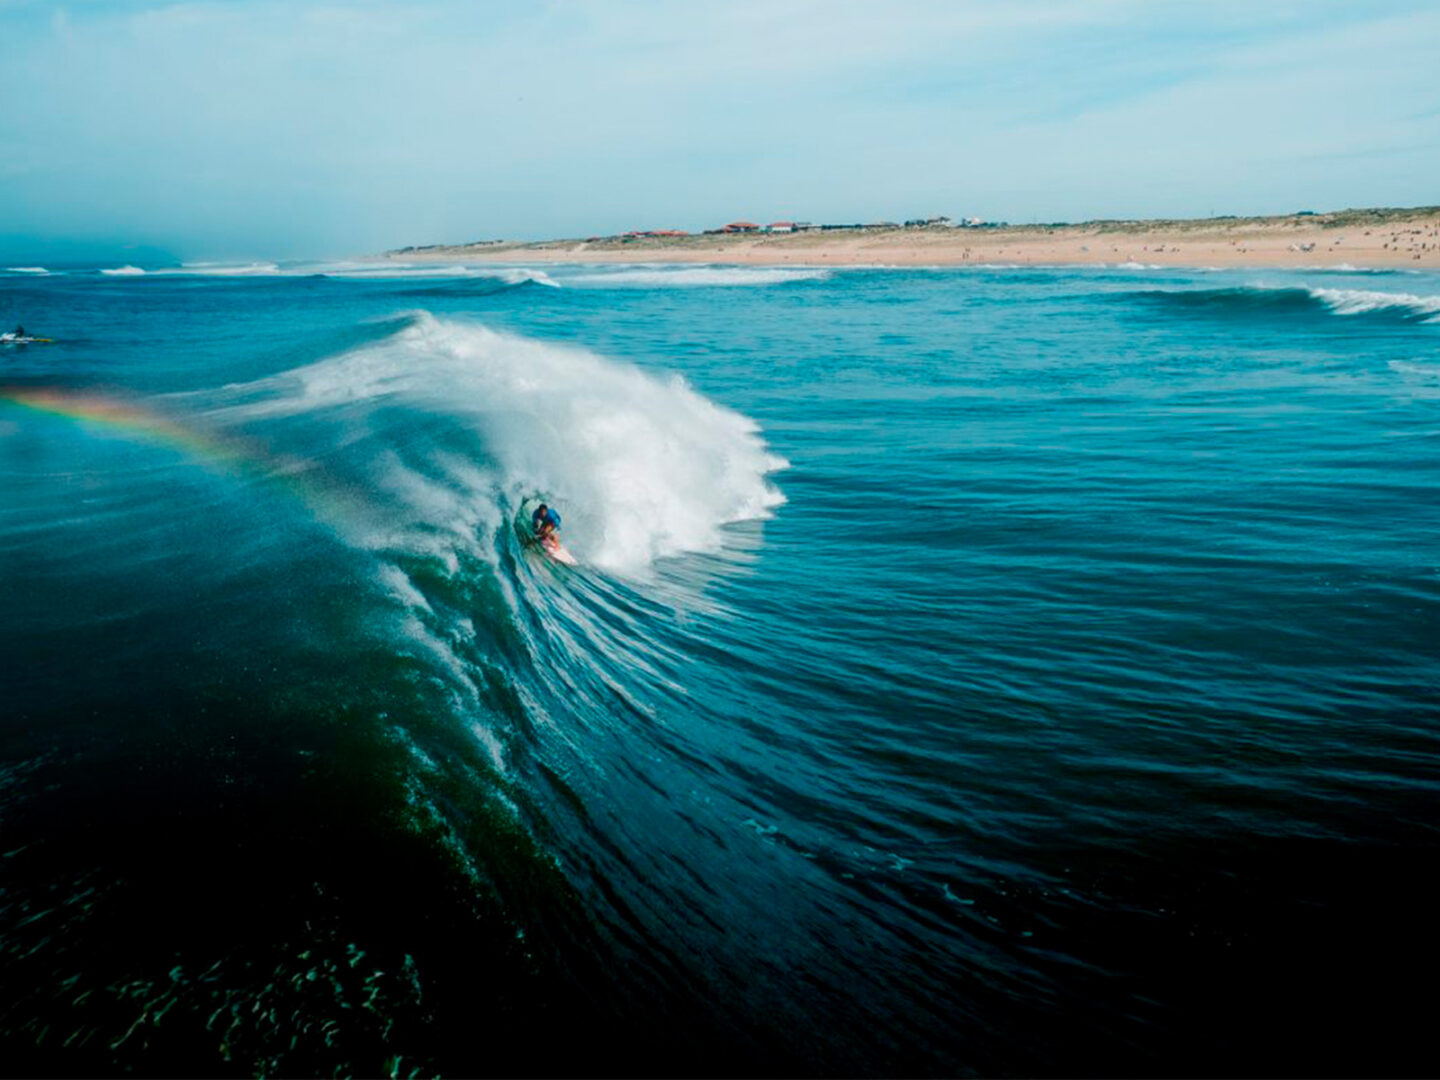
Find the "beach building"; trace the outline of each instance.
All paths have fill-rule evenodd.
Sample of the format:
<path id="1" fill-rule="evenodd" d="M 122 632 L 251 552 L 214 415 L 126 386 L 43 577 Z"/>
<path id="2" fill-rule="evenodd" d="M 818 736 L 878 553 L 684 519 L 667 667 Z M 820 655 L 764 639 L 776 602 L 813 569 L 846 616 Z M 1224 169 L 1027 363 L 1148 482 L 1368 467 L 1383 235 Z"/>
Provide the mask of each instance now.
<path id="1" fill-rule="evenodd" d="M 764 231 L 769 232 L 788 233 L 796 230 L 796 223 L 788 221 L 781 221 L 772 223 L 765 227 Z"/>
<path id="2" fill-rule="evenodd" d="M 741 233 L 756 232 L 760 230 L 760 225 L 756 223 L 744 221 L 738 221 L 724 225 L 720 231 L 727 233 Z"/>

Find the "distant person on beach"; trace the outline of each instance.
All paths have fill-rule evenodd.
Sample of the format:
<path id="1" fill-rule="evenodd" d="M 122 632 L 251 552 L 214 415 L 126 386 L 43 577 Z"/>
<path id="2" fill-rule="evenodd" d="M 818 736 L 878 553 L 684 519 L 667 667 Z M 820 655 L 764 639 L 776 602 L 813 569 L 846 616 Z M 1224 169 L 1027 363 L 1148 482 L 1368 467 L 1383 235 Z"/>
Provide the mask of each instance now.
<path id="1" fill-rule="evenodd" d="M 543 541 L 552 536 L 560 528 L 561 520 L 559 515 L 545 504 L 541 502 L 532 515 L 532 526 L 537 540 Z"/>

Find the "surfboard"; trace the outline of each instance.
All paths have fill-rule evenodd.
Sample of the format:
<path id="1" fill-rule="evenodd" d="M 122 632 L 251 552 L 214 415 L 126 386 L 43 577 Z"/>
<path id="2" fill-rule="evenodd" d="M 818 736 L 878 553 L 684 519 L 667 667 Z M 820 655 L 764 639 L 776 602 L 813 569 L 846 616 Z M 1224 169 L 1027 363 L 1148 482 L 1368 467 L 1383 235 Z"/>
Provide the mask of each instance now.
<path id="1" fill-rule="evenodd" d="M 540 545 L 549 556 L 558 562 L 571 566 L 578 565 L 578 561 L 565 548 L 555 536 L 551 535 L 539 541 Z"/>
<path id="2" fill-rule="evenodd" d="M 541 501 L 538 497 L 530 496 L 522 501 L 513 523 L 516 532 L 526 547 L 537 547 L 544 551 L 546 555 L 557 562 L 571 566 L 578 566 L 578 561 L 563 545 L 557 536 L 553 534 L 542 539 L 536 536 L 531 525 L 533 507 L 538 506 Z"/>

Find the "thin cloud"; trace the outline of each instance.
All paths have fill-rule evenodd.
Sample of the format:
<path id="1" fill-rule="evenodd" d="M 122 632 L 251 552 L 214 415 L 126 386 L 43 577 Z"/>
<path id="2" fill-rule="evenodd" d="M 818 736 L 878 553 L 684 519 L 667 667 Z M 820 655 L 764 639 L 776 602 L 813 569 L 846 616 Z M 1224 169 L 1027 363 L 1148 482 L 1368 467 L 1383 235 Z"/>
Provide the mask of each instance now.
<path id="1" fill-rule="evenodd" d="M 1421 130 L 1440 103 L 1428 60 L 1440 38 L 1440 14 L 1427 4 L 1159 5 L 1139 0 L 993 5 L 908 0 L 884 5 L 807 0 L 711 4 L 560 2 L 508 5 L 443 0 L 305 3 L 247 0 L 46 4 L 0 0 L 0 36 L 16 43 L 0 72 L 0 149 L 28 164 L 0 172 L 0 217 L 55 236 L 126 232 L 194 255 L 339 253 L 478 236 L 574 235 L 659 223 L 698 227 L 739 214 L 853 219 L 946 211 L 1016 219 L 1285 209 L 1292 202 L 1315 205 L 1421 201 L 1440 160 Z M 1366 175 L 1367 147 L 1409 147 L 1402 167 Z M 1296 170 L 1328 156 L 1332 167 Z"/>

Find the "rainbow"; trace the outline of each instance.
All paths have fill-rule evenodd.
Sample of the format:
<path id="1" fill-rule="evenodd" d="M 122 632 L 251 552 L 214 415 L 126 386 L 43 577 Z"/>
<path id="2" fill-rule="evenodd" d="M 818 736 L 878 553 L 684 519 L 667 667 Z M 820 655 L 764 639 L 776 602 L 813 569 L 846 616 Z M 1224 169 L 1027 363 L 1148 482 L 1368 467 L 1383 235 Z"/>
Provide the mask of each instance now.
<path id="1" fill-rule="evenodd" d="M 162 413 L 119 398 L 48 387 L 0 388 L 0 401 L 38 413 L 57 416 L 102 427 L 128 437 L 137 437 L 177 449 L 189 456 L 221 463 L 243 464 L 246 456 L 230 439 L 220 439 L 182 425 Z"/>
<path id="2" fill-rule="evenodd" d="M 257 441 L 202 429 L 137 401 L 91 392 L 39 386 L 0 386 L 0 406 L 7 405 L 100 428 L 124 438 L 140 440 L 174 449 L 186 457 L 222 471 L 258 480 L 298 498 L 318 517 L 332 525 L 347 525 L 359 518 L 363 509 L 358 501 L 335 482 L 327 480 L 312 461 L 274 454 Z"/>

